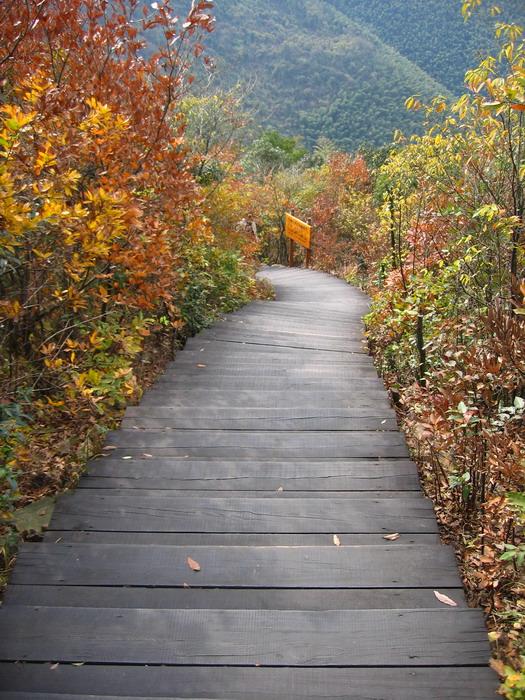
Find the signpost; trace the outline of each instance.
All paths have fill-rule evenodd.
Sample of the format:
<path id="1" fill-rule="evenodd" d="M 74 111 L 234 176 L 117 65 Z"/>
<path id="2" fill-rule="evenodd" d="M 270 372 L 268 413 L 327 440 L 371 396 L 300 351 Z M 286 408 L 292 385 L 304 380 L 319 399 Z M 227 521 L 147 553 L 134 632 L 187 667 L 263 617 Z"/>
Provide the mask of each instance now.
<path id="1" fill-rule="evenodd" d="M 307 249 L 306 260 L 306 267 L 308 268 L 310 264 L 311 246 L 311 225 L 300 220 L 290 214 L 286 213 L 285 215 L 286 219 L 285 234 L 290 240 L 290 247 L 289 266 L 292 267 L 294 260 L 294 241 Z"/>

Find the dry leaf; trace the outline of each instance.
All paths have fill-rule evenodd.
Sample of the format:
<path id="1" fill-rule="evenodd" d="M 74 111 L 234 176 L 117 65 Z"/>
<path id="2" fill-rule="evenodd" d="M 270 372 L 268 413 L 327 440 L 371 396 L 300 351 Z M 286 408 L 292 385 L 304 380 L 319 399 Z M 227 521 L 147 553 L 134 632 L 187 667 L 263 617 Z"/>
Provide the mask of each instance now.
<path id="1" fill-rule="evenodd" d="M 200 368 L 205 368 L 206 366 L 206 364 L 198 364 L 197 366 Z"/>
<path id="2" fill-rule="evenodd" d="M 142 453 L 141 456 L 149 458 L 153 458 L 153 455 L 148 453 Z"/>
<path id="3" fill-rule="evenodd" d="M 54 669 L 58 668 L 59 664 L 58 662 L 54 664 L 50 667 L 50 670 L 56 670 Z"/>
<path id="4" fill-rule="evenodd" d="M 77 666 L 82 666 L 86 663 L 84 662 L 74 662 L 70 665 Z"/>
<path id="5" fill-rule="evenodd" d="M 390 541 L 394 541 L 401 537 L 399 533 L 393 533 L 388 535 L 383 536 L 383 539 Z"/>
<path id="6" fill-rule="evenodd" d="M 186 588 L 190 588 L 190 585 L 187 583 L 183 583 L 183 587 Z"/>
<path id="7" fill-rule="evenodd" d="M 194 571 L 199 571 L 202 569 L 201 568 L 200 564 L 189 557 L 188 556 L 187 561 L 187 562 L 190 568 Z"/>
<path id="8" fill-rule="evenodd" d="M 283 492 L 284 490 L 282 486 L 281 486 L 277 488 L 277 492 Z"/>
<path id="9" fill-rule="evenodd" d="M 132 459 L 132 456 L 123 456 L 122 458 L 123 460 L 127 460 Z"/>
<path id="10" fill-rule="evenodd" d="M 457 603 L 447 596 L 439 592 L 434 590 L 434 594 L 439 601 L 447 605 L 455 607 L 457 606 Z"/>
<path id="11" fill-rule="evenodd" d="M 505 667 L 502 661 L 494 658 L 492 658 L 489 663 L 492 668 L 501 676 L 503 677 L 506 675 L 505 671 Z"/>
<path id="12" fill-rule="evenodd" d="M 335 534 L 333 536 L 333 542 L 335 546 L 340 546 L 341 544 L 339 537 Z"/>
<path id="13" fill-rule="evenodd" d="M 119 448 L 116 446 L 108 445 L 110 446 L 106 446 L 103 448 L 105 451 L 110 450 L 115 450 Z"/>

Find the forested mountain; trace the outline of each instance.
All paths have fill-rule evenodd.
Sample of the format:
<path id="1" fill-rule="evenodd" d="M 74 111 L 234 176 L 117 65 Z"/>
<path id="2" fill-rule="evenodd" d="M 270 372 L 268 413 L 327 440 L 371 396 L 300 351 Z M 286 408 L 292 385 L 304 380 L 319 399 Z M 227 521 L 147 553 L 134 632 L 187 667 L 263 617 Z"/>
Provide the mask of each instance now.
<path id="1" fill-rule="evenodd" d="M 383 41 L 394 48 L 456 94 L 462 89 L 465 72 L 475 64 L 476 58 L 494 45 L 494 21 L 515 22 L 521 26 L 525 25 L 525 2 L 521 0 L 507 0 L 501 4 L 501 14 L 494 19 L 490 17 L 489 6 L 483 6 L 465 23 L 462 16 L 460 0 L 354 0 L 325 0 L 351 19 L 365 26 Z"/>
<path id="2" fill-rule="evenodd" d="M 420 128 L 421 115 L 407 112 L 404 107 L 405 99 L 416 93 L 429 97 L 446 92 L 446 88 L 394 49 L 388 46 L 367 29 L 356 23 L 329 3 L 316 0 L 254 0 L 220 0 L 214 10 L 217 21 L 216 29 L 206 40 L 208 51 L 217 64 L 217 85 L 223 85 L 243 82 L 254 85 L 247 101 L 255 109 L 258 122 L 265 127 L 272 127 L 291 136 L 302 136 L 306 145 L 311 148 L 320 136 L 327 137 L 349 152 L 365 141 L 378 145 L 391 142 L 395 129 L 400 128 L 410 133 Z"/>

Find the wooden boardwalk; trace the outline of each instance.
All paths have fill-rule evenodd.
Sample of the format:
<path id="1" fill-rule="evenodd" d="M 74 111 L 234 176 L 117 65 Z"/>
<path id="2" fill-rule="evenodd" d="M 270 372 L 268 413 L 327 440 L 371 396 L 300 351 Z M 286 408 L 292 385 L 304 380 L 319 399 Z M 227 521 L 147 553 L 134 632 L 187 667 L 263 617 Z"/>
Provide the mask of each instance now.
<path id="1" fill-rule="evenodd" d="M 416 467 L 410 460 L 384 388 L 363 345 L 361 315 L 367 310 L 367 298 L 344 282 L 313 271 L 270 267 L 263 273 L 276 285 L 277 302 L 253 302 L 190 341 L 138 407 L 128 409 L 121 430 L 108 436 L 106 457 L 92 462 L 77 491 L 60 499 L 44 542 L 23 545 L 0 615 L 0 700 L 170 699 L 275 700 L 419 700 L 496 698 L 497 678 L 487 665 L 491 654 L 481 611 L 467 608 L 452 550 L 440 544 L 432 505 L 420 493 Z M 454 609 L 437 601 L 435 589 L 458 602 Z M 394 542 L 383 538 L 392 532 L 401 534 Z"/>

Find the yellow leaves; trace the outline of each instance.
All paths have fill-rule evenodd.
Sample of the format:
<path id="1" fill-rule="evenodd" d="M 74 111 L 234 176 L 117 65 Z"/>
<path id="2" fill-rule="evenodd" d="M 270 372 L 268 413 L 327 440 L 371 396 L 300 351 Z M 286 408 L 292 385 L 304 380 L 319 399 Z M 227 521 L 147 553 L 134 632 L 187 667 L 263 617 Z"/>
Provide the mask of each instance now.
<path id="1" fill-rule="evenodd" d="M 49 168 L 57 164 L 56 155 L 51 152 L 52 146 L 49 140 L 45 145 L 43 150 L 39 151 L 39 152 L 34 165 L 34 171 L 36 175 L 40 175 L 40 174 L 44 168 Z"/>
<path id="2" fill-rule="evenodd" d="M 14 319 L 18 317 L 22 309 L 19 301 L 16 299 L 12 301 L 6 300 L 0 301 L 0 317 Z"/>
<path id="3" fill-rule="evenodd" d="M 19 106 L 11 104 L 7 104 L 2 107 L 1 112 L 3 114 L 2 121 L 8 133 L 15 134 L 31 123 L 37 115 L 37 112 L 33 111 L 25 113 Z"/>
<path id="4" fill-rule="evenodd" d="M 418 111 L 422 106 L 421 102 L 420 101 L 417 97 L 418 96 L 412 96 L 406 100 L 405 105 L 406 109 L 409 110 Z"/>
<path id="5" fill-rule="evenodd" d="M 65 405 L 65 402 L 62 400 L 55 401 L 51 398 L 48 396 L 46 396 L 46 397 L 48 404 L 54 407 L 59 407 Z"/>
<path id="6" fill-rule="evenodd" d="M 90 334 L 89 339 L 90 344 L 95 348 L 97 348 L 101 346 L 104 341 L 104 340 L 100 335 L 99 331 L 95 330 Z"/>
<path id="7" fill-rule="evenodd" d="M 104 137 L 108 142 L 116 140 L 122 132 L 126 131 L 129 127 L 129 120 L 121 115 L 115 114 L 109 106 L 101 103 L 95 97 L 91 97 L 86 100 L 86 105 L 92 109 L 87 118 L 80 123 L 79 129 L 92 135 L 98 137 Z"/>

